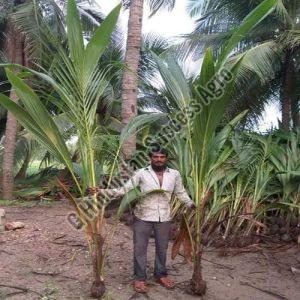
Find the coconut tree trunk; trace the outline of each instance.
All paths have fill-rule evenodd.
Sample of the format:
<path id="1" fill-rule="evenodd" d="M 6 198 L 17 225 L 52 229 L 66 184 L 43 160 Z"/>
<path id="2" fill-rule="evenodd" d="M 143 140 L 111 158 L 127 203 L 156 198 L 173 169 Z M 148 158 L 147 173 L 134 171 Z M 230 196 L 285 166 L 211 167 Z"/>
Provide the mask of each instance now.
<path id="1" fill-rule="evenodd" d="M 289 49 L 286 54 L 284 65 L 284 72 L 282 90 L 281 100 L 282 112 L 282 129 L 287 132 L 288 132 L 290 128 L 291 118 L 291 97 L 293 85 L 294 68 L 294 64 L 292 56 L 292 53 Z"/>
<path id="2" fill-rule="evenodd" d="M 123 74 L 122 89 L 122 109 L 121 113 L 122 117 L 122 123 L 125 125 L 129 123 L 132 118 L 136 115 L 137 109 L 138 81 L 138 69 L 140 57 L 141 38 L 142 28 L 143 10 L 144 0 L 132 0 L 130 6 L 129 18 L 128 23 L 128 27 L 126 51 L 125 60 L 126 67 Z M 123 144 L 123 152 L 126 158 L 130 158 L 133 154 L 136 148 L 136 135 L 134 134 Z"/>
<path id="3" fill-rule="evenodd" d="M 300 118 L 299 105 L 299 101 L 297 97 L 293 97 L 291 104 L 291 111 L 292 115 L 293 127 L 295 129 L 300 128 Z"/>
<path id="4" fill-rule="evenodd" d="M 8 111 L 6 125 L 4 147 L 3 160 L 3 164 L 2 168 L 3 172 L 2 181 L 2 193 L 3 191 L 2 199 L 13 199 L 13 193 L 14 179 L 13 175 L 14 163 L 14 158 L 16 143 L 16 139 L 18 128 L 18 124 L 16 119 Z M 7 39 L 6 44 L 6 48 L 7 54 L 9 61 L 15 63 L 19 64 L 23 64 L 23 42 L 21 33 L 16 30 L 13 25 L 10 21 L 8 21 L 6 33 Z M 10 94 L 10 98 L 14 101 L 17 102 L 18 99 L 16 93 L 12 90 Z"/>

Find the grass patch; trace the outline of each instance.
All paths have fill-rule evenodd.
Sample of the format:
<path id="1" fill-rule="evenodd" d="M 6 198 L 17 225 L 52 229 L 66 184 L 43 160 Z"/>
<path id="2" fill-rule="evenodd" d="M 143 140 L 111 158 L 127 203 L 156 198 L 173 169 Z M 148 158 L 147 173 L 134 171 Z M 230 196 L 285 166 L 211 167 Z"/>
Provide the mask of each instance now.
<path id="1" fill-rule="evenodd" d="M 51 281 L 47 281 L 45 285 L 44 294 L 41 298 L 38 299 L 43 300 L 54 300 L 58 299 L 57 296 L 57 295 L 59 292 L 59 288 Z"/>
<path id="2" fill-rule="evenodd" d="M 43 206 L 47 206 L 51 205 L 55 203 L 55 201 L 45 200 L 17 200 L 19 199 L 11 200 L 6 200 L 0 199 L 0 206 L 6 207 L 11 206 L 22 207 L 26 207 Z"/>

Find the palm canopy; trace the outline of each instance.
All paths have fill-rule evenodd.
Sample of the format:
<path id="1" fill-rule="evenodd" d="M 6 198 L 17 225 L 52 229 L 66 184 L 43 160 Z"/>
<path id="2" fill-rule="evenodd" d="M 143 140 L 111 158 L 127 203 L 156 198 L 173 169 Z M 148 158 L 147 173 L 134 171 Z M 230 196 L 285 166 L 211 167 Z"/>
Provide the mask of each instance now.
<path id="1" fill-rule="evenodd" d="M 298 61 L 297 53 L 299 49 L 297 34 L 299 27 L 299 18 L 300 8 L 299 1 L 277 1 L 275 10 L 257 26 L 251 30 L 247 36 L 232 49 L 233 60 L 238 59 L 243 52 L 252 49 L 248 51 L 239 71 L 240 85 L 239 89 L 246 92 L 239 95 L 235 102 L 235 107 L 232 107 L 231 111 L 240 111 L 244 107 L 249 108 L 249 113 L 256 119 L 260 116 L 266 103 L 276 99 L 280 98 L 284 111 L 284 93 L 291 94 L 288 96 L 292 99 L 291 91 L 297 89 L 298 75 L 292 89 L 291 87 L 287 92 L 287 81 L 290 81 L 291 75 L 286 76 L 290 71 L 285 72 L 289 60 Z M 262 3 L 262 1 L 217 1 L 213 0 L 201 1 L 190 0 L 188 3 L 188 10 L 191 16 L 196 16 L 196 29 L 190 34 L 185 36 L 186 40 L 179 48 L 182 52 L 182 56 L 192 53 L 197 58 L 201 55 L 206 47 L 211 47 L 215 56 L 219 55 L 232 36 L 232 31 L 253 8 Z M 293 73 L 297 74 L 299 64 L 295 62 Z M 255 90 L 256 101 L 251 100 L 248 95 L 252 95 Z M 294 107 L 297 107 L 296 101 L 288 100 L 295 103 Z M 249 82 L 252 82 L 249 89 Z M 298 115 L 298 110 L 294 113 Z"/>
<path id="2" fill-rule="evenodd" d="M 19 0 L 20 1 L 11 0 L 7 0 L 5 1 L 1 1 L 0 6 L 0 24 L 4 24 L 7 19 L 7 17 L 13 10 L 15 5 L 17 5 L 22 3 L 25 1 Z"/>
<path id="3" fill-rule="evenodd" d="M 213 0 L 201 1 L 189 0 L 187 8 L 191 16 L 197 17 L 195 30 L 191 34 L 186 36 L 190 41 L 191 47 L 193 47 L 193 38 L 195 41 L 194 45 L 197 50 L 199 56 L 199 50 L 208 46 L 212 47 L 215 51 L 220 52 L 219 46 L 223 46 L 223 42 L 227 40 L 232 35 L 232 29 L 239 25 L 247 14 L 248 14 L 263 1 L 260 0 L 256 1 L 217 1 Z M 269 40 L 273 40 L 288 33 L 287 31 L 297 28 L 299 25 L 298 17 L 300 10 L 299 2 L 294 0 L 281 2 L 281 0 L 276 3 L 276 10 L 258 25 L 252 29 L 242 42 L 236 45 L 235 51 L 240 52 L 252 46 Z"/>

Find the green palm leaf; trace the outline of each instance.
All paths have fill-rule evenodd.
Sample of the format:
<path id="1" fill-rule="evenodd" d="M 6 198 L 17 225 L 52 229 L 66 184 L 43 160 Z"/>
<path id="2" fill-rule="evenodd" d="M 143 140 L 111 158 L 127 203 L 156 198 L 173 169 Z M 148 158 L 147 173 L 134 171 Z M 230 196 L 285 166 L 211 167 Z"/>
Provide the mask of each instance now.
<path id="1" fill-rule="evenodd" d="M 226 59 L 230 54 L 236 46 L 246 35 L 249 32 L 273 11 L 278 1 L 279 0 L 265 0 L 259 5 L 249 14 L 245 18 L 242 23 L 238 28 L 234 30 L 232 35 L 226 44 L 224 48 L 218 58 L 217 69 L 220 69 L 225 62 Z"/>
<path id="2" fill-rule="evenodd" d="M 77 9 L 76 2 L 75 0 L 70 0 L 68 1 L 67 10 L 67 32 L 68 42 L 71 58 L 75 65 L 80 69 L 83 65 L 84 48 L 84 44 L 82 32 L 82 27 L 79 14 Z"/>
<path id="3" fill-rule="evenodd" d="M 134 118 L 123 128 L 120 137 L 120 145 L 122 145 L 126 139 L 135 132 L 139 132 L 144 129 L 145 126 L 152 122 L 154 122 L 165 116 L 164 114 L 160 113 L 152 113 L 145 115 L 141 115 Z"/>
<path id="4" fill-rule="evenodd" d="M 93 36 L 87 45 L 85 50 L 84 57 L 83 57 L 85 73 L 90 76 L 93 72 L 96 67 L 99 60 L 105 49 L 109 45 L 111 35 L 116 25 L 121 7 L 121 3 L 113 9 L 107 17 L 102 23 L 100 27 L 96 30 Z M 90 78 L 86 78 L 87 80 Z"/>
<path id="5" fill-rule="evenodd" d="M 149 191 L 150 192 L 142 193 L 138 188 L 134 188 L 126 193 L 123 197 L 119 206 L 117 213 L 117 214 L 119 218 L 125 211 L 128 208 L 132 205 L 141 200 L 145 197 L 149 196 L 153 194 L 164 193 L 169 193 L 168 191 L 161 189 L 157 189 Z"/>
<path id="6" fill-rule="evenodd" d="M 13 113 L 16 118 L 20 120 L 21 124 L 35 135 L 39 141 L 43 143 L 51 153 L 55 155 L 62 162 L 67 165 L 72 172 L 72 164 L 69 152 L 61 135 L 57 127 L 49 113 L 39 99 L 35 92 L 12 72 L 7 69 L 6 74 L 18 96 L 24 105 L 25 109 L 22 108 L 7 97 L 1 94 L 0 103 Z"/>

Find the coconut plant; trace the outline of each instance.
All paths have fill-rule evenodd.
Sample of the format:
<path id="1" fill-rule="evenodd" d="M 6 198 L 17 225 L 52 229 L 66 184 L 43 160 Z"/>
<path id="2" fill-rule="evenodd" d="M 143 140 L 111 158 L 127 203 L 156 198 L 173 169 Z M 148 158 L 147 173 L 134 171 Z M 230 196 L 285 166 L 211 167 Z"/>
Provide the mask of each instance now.
<path id="1" fill-rule="evenodd" d="M 87 239 L 92 260 L 94 278 L 91 289 L 91 296 L 97 298 L 102 297 L 105 291 L 104 274 L 104 261 L 106 253 L 105 248 L 104 221 L 105 205 L 97 202 L 97 197 L 94 193 L 86 197 L 87 187 L 94 187 L 98 184 L 97 179 L 97 172 L 100 163 L 96 161 L 95 150 L 97 144 L 104 145 L 113 139 L 112 135 L 98 124 L 96 113 L 97 107 L 109 83 L 107 76 L 109 70 L 99 68 L 98 62 L 109 43 L 119 15 L 121 5 L 116 6 L 96 30 L 88 42 L 84 40 L 81 23 L 75 0 L 69 0 L 67 6 L 67 29 L 68 51 L 56 44 L 55 47 L 56 55 L 49 72 L 39 72 L 16 65 L 5 65 L 7 78 L 20 99 L 20 104 L 15 103 L 5 95 L 0 95 L 0 103 L 12 113 L 22 125 L 29 132 L 61 163 L 69 170 L 77 192 L 74 196 L 61 184 L 72 204 L 83 227 Z M 41 80 L 53 88 L 55 96 L 51 95 L 48 100 L 54 104 L 58 110 L 74 128 L 78 140 L 77 144 L 78 148 L 79 164 L 73 164 L 72 155 L 68 149 L 66 143 L 53 118 L 52 113 L 48 111 L 38 95 L 25 81 L 22 77 L 27 77 L 31 74 L 30 81 Z M 144 124 L 156 118 L 156 113 L 155 117 L 151 115 L 138 117 L 125 127 L 117 140 L 116 147 L 110 148 L 110 155 L 113 159 L 110 170 L 111 177 L 118 162 L 121 146 L 125 139 Z M 101 147 L 103 155 L 107 155 L 105 147 Z M 15 75 L 17 69 L 25 71 Z"/>
<path id="2" fill-rule="evenodd" d="M 280 191 L 278 196 L 280 204 L 286 205 L 295 215 L 299 215 L 299 186 L 300 164 L 300 151 L 299 147 L 300 139 L 300 130 L 287 134 L 283 136 L 286 140 L 285 144 L 281 142 L 282 139 L 278 139 L 272 150 L 270 157 L 270 162 L 274 168 L 276 181 Z"/>
<path id="3" fill-rule="evenodd" d="M 269 163 L 269 159 L 273 143 L 271 135 L 267 138 L 257 134 L 249 133 L 236 133 L 232 139 L 234 153 L 231 158 L 233 168 L 236 169 L 237 174 L 233 181 L 226 188 L 226 195 L 228 195 L 227 204 L 227 212 L 223 214 L 225 229 L 223 236 L 225 239 L 230 235 L 241 238 L 242 234 L 247 238 L 251 235 L 253 231 L 260 231 L 265 227 L 262 222 L 267 208 L 266 201 L 273 193 L 269 186 L 272 181 L 272 174 L 273 168 Z M 245 241 L 240 241 L 242 246 Z"/>
<path id="4" fill-rule="evenodd" d="M 228 177 L 218 181 L 214 188 L 215 192 L 205 217 L 205 232 L 210 231 L 209 224 L 218 233 L 216 245 L 223 245 L 219 238 L 223 238 L 235 246 L 243 246 L 253 241 L 253 234 L 266 233 L 273 235 L 279 234 L 282 241 L 290 241 L 298 224 L 299 204 L 299 188 L 297 172 L 299 161 L 297 134 L 292 132 L 288 134 L 282 133 L 276 133 L 262 134 L 236 131 L 230 140 L 233 151 L 227 162 L 231 169 L 236 171 L 235 176 L 228 181 Z"/>
<path id="5" fill-rule="evenodd" d="M 200 296 L 206 293 L 206 283 L 203 279 L 201 266 L 202 248 L 202 234 L 205 210 L 214 193 L 214 184 L 218 178 L 217 168 L 215 167 L 218 151 L 224 141 L 218 138 L 218 129 L 227 107 L 231 100 L 234 91 L 235 81 L 243 56 L 235 62 L 228 64 L 228 57 L 234 48 L 252 28 L 273 11 L 277 0 L 265 0 L 247 16 L 239 27 L 233 31 L 230 39 L 222 48 L 217 61 L 214 60 L 211 50 L 207 48 L 202 64 L 199 76 L 194 80 L 190 89 L 185 79 L 180 72 L 172 72 L 172 63 L 168 60 L 157 60 L 158 67 L 165 86 L 172 98 L 176 101 L 180 114 L 169 115 L 175 118 L 173 125 L 176 131 L 180 131 L 181 137 L 187 144 L 190 177 L 187 183 L 190 194 L 196 205 L 192 223 L 190 227 L 189 234 L 181 234 L 182 238 L 191 237 L 191 248 L 194 267 L 191 283 L 192 290 Z"/>

